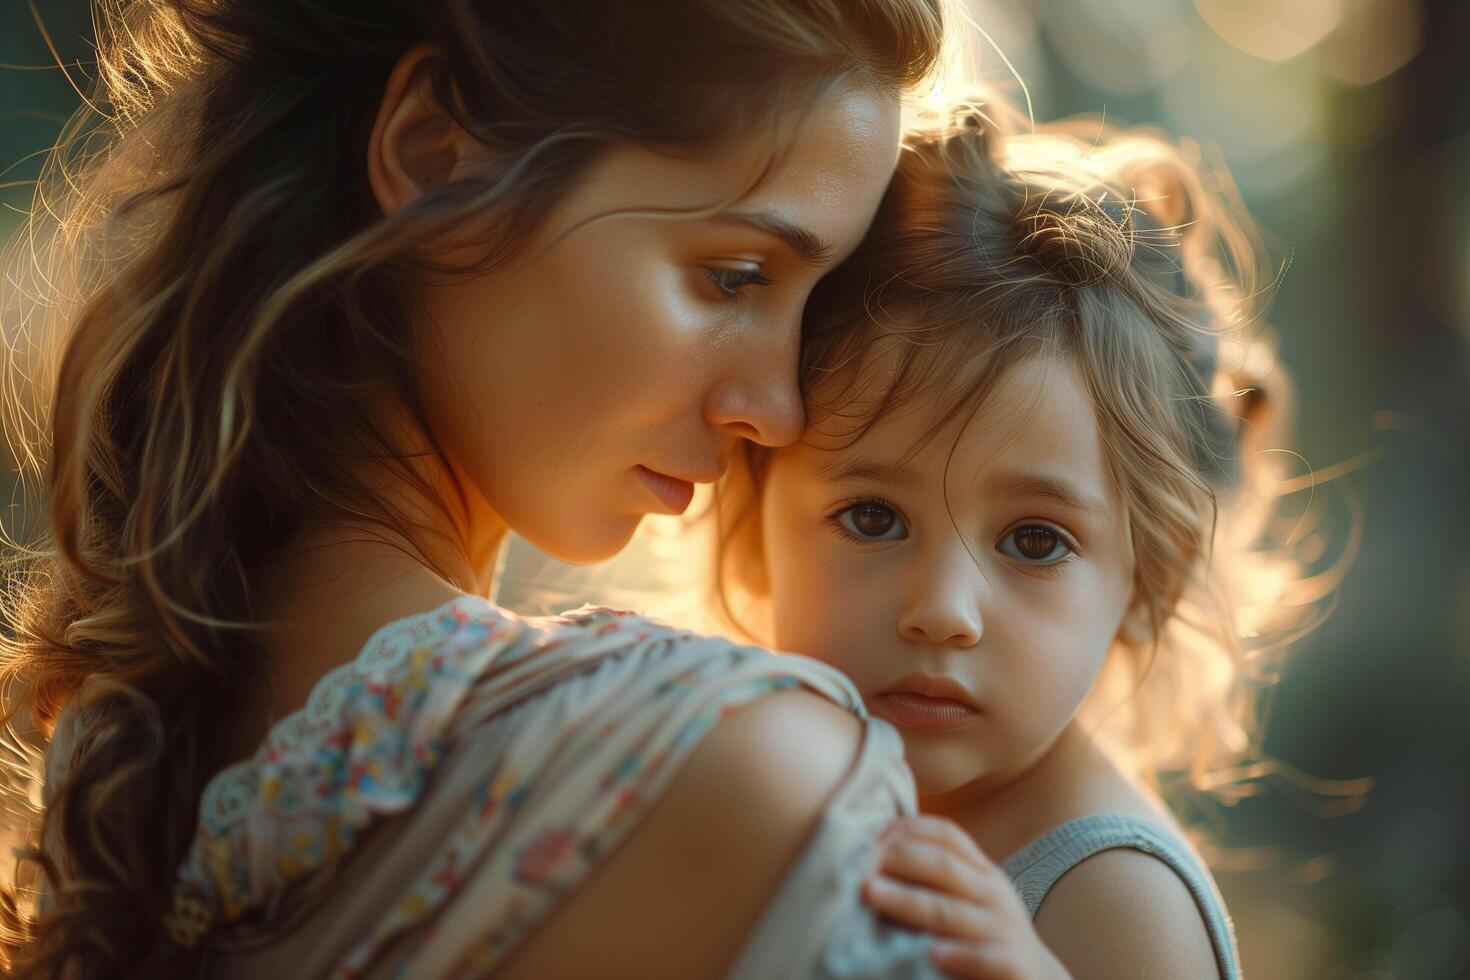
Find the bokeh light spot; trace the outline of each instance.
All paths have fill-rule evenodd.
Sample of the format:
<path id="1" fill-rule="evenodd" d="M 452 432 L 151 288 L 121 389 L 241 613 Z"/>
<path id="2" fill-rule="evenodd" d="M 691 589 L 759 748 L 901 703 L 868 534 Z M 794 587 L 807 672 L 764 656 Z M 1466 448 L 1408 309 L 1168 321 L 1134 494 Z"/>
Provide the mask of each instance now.
<path id="1" fill-rule="evenodd" d="M 1278 61 L 1294 57 L 1310 49 L 1335 29 L 1343 16 L 1343 0 L 1294 0 L 1284 3 L 1279 0 L 1194 0 L 1195 6 L 1206 23 L 1224 40 L 1241 51 L 1265 60 Z"/>

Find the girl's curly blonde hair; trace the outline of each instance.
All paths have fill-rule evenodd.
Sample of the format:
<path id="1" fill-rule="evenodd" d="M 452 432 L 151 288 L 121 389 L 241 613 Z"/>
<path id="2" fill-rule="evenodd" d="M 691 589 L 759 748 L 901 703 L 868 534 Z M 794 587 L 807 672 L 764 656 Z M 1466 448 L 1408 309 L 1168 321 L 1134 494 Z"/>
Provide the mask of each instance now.
<path id="1" fill-rule="evenodd" d="M 1259 245 L 1223 173 L 1204 174 L 1196 151 L 1148 130 L 1116 131 L 1088 121 L 1020 129 L 1002 104 L 965 104 L 914 129 L 872 228 L 857 252 L 818 286 L 807 308 L 801 378 L 813 425 L 838 419 L 855 441 L 881 416 L 920 399 L 938 407 L 931 433 L 977 408 L 996 378 L 1025 359 L 1050 353 L 1073 361 L 1086 381 L 1111 471 L 1128 511 L 1136 563 L 1134 588 L 1154 627 L 1145 643 L 1117 640 L 1080 715 L 1126 768 L 1174 798 L 1231 800 L 1256 791 L 1248 778 L 1278 770 L 1261 759 L 1262 692 L 1277 678 L 1286 645 L 1321 620 L 1332 574 L 1307 576 L 1302 556 L 1282 541 L 1278 502 L 1291 487 L 1273 443 L 1285 418 L 1289 384 L 1258 313 L 1263 293 Z M 748 445 L 716 496 L 716 597 L 726 625 L 765 641 L 746 627 L 762 613 L 759 487 L 772 450 Z M 864 367 L 878 350 L 898 363 L 891 384 L 875 397 Z"/>

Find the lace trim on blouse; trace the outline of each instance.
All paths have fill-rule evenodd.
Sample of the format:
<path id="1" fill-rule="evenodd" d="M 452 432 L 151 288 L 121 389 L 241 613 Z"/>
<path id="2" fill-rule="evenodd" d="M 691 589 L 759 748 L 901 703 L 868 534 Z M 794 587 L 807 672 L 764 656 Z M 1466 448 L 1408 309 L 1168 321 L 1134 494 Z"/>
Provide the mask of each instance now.
<path id="1" fill-rule="evenodd" d="M 199 829 L 175 885 L 172 909 L 163 919 L 170 938 L 180 946 L 192 946 L 217 922 L 237 919 L 252 907 L 268 905 L 275 882 L 296 880 L 336 860 L 373 818 L 410 807 L 442 752 L 444 732 L 475 679 L 525 630 L 524 622 L 482 600 L 461 596 L 435 609 L 392 622 L 372 635 L 357 658 L 332 670 L 317 683 L 303 707 L 275 723 L 253 757 L 225 768 L 210 781 L 201 797 Z M 434 643 L 448 631 L 451 642 Z"/>

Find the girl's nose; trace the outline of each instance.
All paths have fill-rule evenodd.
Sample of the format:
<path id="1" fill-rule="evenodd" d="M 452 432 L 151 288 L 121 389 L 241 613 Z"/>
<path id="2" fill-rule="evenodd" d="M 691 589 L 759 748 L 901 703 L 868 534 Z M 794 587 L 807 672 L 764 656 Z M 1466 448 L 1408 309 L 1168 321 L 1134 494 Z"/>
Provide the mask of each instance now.
<path id="1" fill-rule="evenodd" d="M 978 644 L 984 632 L 981 593 L 984 589 L 983 575 L 967 553 L 942 559 L 945 568 L 929 570 L 941 573 L 917 576 L 897 623 L 898 632 L 905 641 L 935 646 L 969 648 Z"/>

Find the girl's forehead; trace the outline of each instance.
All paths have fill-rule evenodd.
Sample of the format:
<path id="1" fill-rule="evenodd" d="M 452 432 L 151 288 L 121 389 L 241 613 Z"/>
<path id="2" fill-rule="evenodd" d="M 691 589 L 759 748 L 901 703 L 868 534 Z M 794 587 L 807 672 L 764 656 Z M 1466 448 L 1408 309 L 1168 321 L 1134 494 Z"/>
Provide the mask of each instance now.
<path id="1" fill-rule="evenodd" d="M 972 405 L 957 405 L 940 394 L 900 399 L 891 410 L 872 416 L 857 410 L 814 417 L 801 444 L 814 474 L 826 478 L 857 474 L 916 477 L 927 483 L 940 479 L 983 480 L 995 474 L 1061 473 L 1094 501 L 1112 497 L 1110 476 L 1092 399 L 1078 370 L 1067 360 L 1050 356 L 1026 359 L 1006 369 Z"/>

